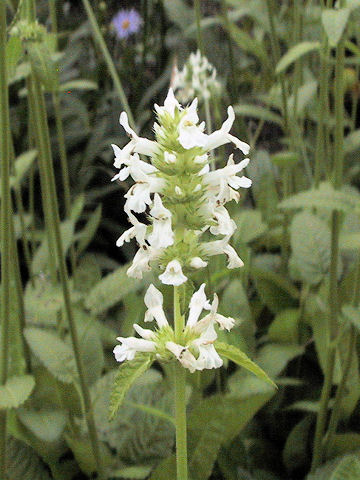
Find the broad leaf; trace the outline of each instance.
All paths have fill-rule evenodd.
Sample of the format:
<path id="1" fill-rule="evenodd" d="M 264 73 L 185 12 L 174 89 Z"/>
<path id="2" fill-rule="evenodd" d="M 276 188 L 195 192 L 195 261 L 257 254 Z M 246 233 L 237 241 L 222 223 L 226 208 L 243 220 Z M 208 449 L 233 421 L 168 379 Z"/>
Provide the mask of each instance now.
<path id="1" fill-rule="evenodd" d="M 17 408 L 26 401 L 29 397 L 35 385 L 34 377 L 30 375 L 22 375 L 20 376 L 16 376 L 9 378 L 5 384 L 0 386 L 0 409 L 4 409 Z"/>
<path id="2" fill-rule="evenodd" d="M 44 409 L 37 410 L 19 409 L 17 414 L 22 423 L 37 437 L 44 442 L 54 442 L 60 438 L 65 428 L 67 420 L 67 415 L 64 410 Z"/>
<path id="3" fill-rule="evenodd" d="M 112 392 L 111 391 L 110 402 L 109 418 L 113 419 L 123 402 L 127 392 L 136 379 L 140 377 L 145 371 L 149 369 L 153 361 L 153 355 L 137 353 L 133 361 L 125 361 L 119 368 L 119 370 L 116 376 Z"/>
<path id="4" fill-rule="evenodd" d="M 25 480 L 51 480 L 47 467 L 41 459 L 31 447 L 11 437 L 7 441 L 6 457 L 7 467 L 7 478 L 16 480 L 18 479 Z"/>
<path id="5" fill-rule="evenodd" d="M 66 383 L 72 383 L 77 376 L 76 366 L 71 347 L 55 335 L 38 328 L 25 328 L 25 337 L 33 353 L 50 372 L 59 380 Z"/>
<path id="6" fill-rule="evenodd" d="M 287 53 L 282 57 L 276 67 L 276 73 L 279 74 L 285 71 L 290 65 L 303 56 L 315 50 L 319 50 L 321 46 L 320 42 L 312 42 L 306 41 L 298 44 L 289 49 Z"/>
<path id="7" fill-rule="evenodd" d="M 331 476 L 329 480 L 358 480 L 360 477 L 360 461 L 357 456 L 353 455 L 354 456 L 349 456 L 344 458 L 337 466 Z"/>
<path id="8" fill-rule="evenodd" d="M 292 252 L 292 256 L 290 261 L 294 279 L 303 281 L 309 284 L 314 285 L 318 284 L 328 273 L 330 265 L 330 250 L 331 235 L 329 226 L 317 216 L 307 212 L 301 212 L 293 218 L 290 229 L 290 235 Z"/>
<path id="9" fill-rule="evenodd" d="M 223 356 L 228 359 L 240 366 L 251 372 L 261 379 L 273 386 L 276 387 L 275 383 L 271 380 L 268 376 L 256 363 L 249 359 L 247 355 L 237 348 L 231 345 L 224 343 L 220 342 L 216 342 L 215 347 L 219 355 Z"/>
<path id="10" fill-rule="evenodd" d="M 350 212 L 360 212 L 360 200 L 358 196 L 351 193 L 338 190 L 336 190 L 328 183 L 325 182 L 320 185 L 318 189 L 313 189 L 298 193 L 284 200 L 279 204 L 279 208 L 284 209 L 315 208 L 327 210 L 335 210 L 342 211 L 346 213 Z"/>
<path id="11" fill-rule="evenodd" d="M 350 13 L 350 9 L 346 8 L 343 8 L 338 10 L 332 9 L 324 9 L 321 16 L 322 23 L 328 39 L 329 45 L 335 48 L 343 34 L 349 18 Z"/>
<path id="12" fill-rule="evenodd" d="M 281 126 L 283 123 L 281 116 L 263 107 L 256 105 L 240 104 L 242 105 L 235 105 L 234 108 L 236 115 L 247 117 L 254 118 L 266 121 L 272 123 L 274 123 Z"/>

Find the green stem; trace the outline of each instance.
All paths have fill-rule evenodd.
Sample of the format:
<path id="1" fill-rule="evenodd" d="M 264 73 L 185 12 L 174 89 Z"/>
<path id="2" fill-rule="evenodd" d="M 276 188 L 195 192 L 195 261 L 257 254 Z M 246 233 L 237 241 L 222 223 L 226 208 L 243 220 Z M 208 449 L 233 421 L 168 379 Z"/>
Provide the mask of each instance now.
<path id="1" fill-rule="evenodd" d="M 334 371 L 335 359 L 335 348 L 333 344 L 331 344 L 327 352 L 326 367 L 324 378 L 324 383 L 322 389 L 318 415 L 316 425 L 311 470 L 313 472 L 320 466 L 322 459 L 322 439 L 325 428 L 328 409 L 328 403 L 331 390 Z"/>
<path id="2" fill-rule="evenodd" d="M 41 85 L 36 80 L 33 82 L 34 98 L 34 115 L 36 122 L 36 128 L 39 130 L 38 135 L 42 145 L 40 159 L 42 174 L 45 178 L 49 194 L 49 199 L 51 212 L 52 228 L 54 233 L 55 245 L 55 252 L 57 257 L 61 284 L 64 301 L 65 314 L 69 327 L 71 340 L 78 373 L 80 390 L 85 410 L 85 418 L 87 425 L 95 461 L 97 466 L 98 478 L 102 480 L 105 478 L 104 471 L 96 429 L 93 414 L 89 389 L 86 382 L 84 369 L 77 329 L 72 309 L 68 280 L 68 275 L 63 250 L 62 239 L 60 229 L 60 223 L 53 165 L 50 143 L 50 137 L 49 133 L 45 103 Z"/>
<path id="3" fill-rule="evenodd" d="M 322 47 L 320 57 L 320 71 L 319 88 L 318 111 L 318 118 L 316 140 L 315 160 L 314 179 L 315 187 L 318 187 L 322 174 L 324 170 L 325 160 L 325 124 L 328 120 L 326 113 L 327 113 L 326 102 L 327 104 L 329 83 L 328 81 L 329 73 L 329 68 L 328 61 L 329 49 L 326 32 L 322 31 Z"/>
<path id="4" fill-rule="evenodd" d="M 176 454 L 177 476 L 177 480 L 188 480 L 187 445 L 187 430 L 186 407 L 186 369 L 178 362 L 176 362 L 174 368 L 174 383 L 175 387 L 174 391 L 175 403 L 176 442 Z M 175 336 L 176 341 L 179 341 L 184 327 L 184 320 L 180 310 L 180 303 L 179 288 L 174 286 L 174 314 Z"/>
<path id="5" fill-rule="evenodd" d="M 331 449 L 333 442 L 333 437 L 336 432 L 340 418 L 341 410 L 341 405 L 347 381 L 349 376 L 356 340 L 356 329 L 352 324 L 350 331 L 347 352 L 343 368 L 343 373 L 340 384 L 337 389 L 331 415 L 330 417 L 328 429 L 326 437 L 326 452 L 328 453 Z M 352 305 L 355 307 L 359 307 L 360 293 L 360 254 L 359 252 L 356 268 L 356 276 L 354 284 L 353 297 Z"/>
<path id="6" fill-rule="evenodd" d="M 82 0 L 85 9 L 92 27 L 95 40 L 97 41 L 99 46 L 101 50 L 113 81 L 123 107 L 126 112 L 128 116 L 130 125 L 135 128 L 135 122 L 131 111 L 119 76 L 116 70 L 115 66 L 105 42 L 99 27 L 94 13 L 88 0 Z"/>
<path id="7" fill-rule="evenodd" d="M 196 21 L 197 33 L 197 46 L 202 55 L 204 55 L 205 54 L 204 49 L 203 39 L 201 27 L 201 0 L 194 0 L 194 5 Z"/>
<path id="8" fill-rule="evenodd" d="M 0 132 L 3 132 L 0 136 L 1 185 L 1 298 L 1 320 L 0 377 L 0 385 L 4 385 L 8 377 L 9 349 L 9 328 L 10 306 L 10 286 L 11 264 L 11 207 L 10 184 L 9 180 L 10 172 L 10 148 L 8 131 L 10 131 L 9 104 L 6 64 L 6 6 L 4 1 L 0 1 Z M 7 410 L 0 410 L 0 478 L 6 479 L 6 447 L 7 425 Z"/>
<path id="9" fill-rule="evenodd" d="M 322 390 L 320 407 L 318 412 L 317 419 L 314 442 L 314 452 L 312 461 L 311 472 L 315 471 L 321 464 L 323 456 L 323 446 L 322 441 L 325 429 L 332 384 L 334 372 L 336 349 L 333 345 L 333 340 L 336 334 L 338 313 L 338 287 L 337 283 L 338 271 L 339 238 L 340 230 L 340 211 L 333 211 L 331 227 L 331 258 L 330 273 L 329 296 L 329 304 L 330 312 L 328 329 L 330 333 L 330 344 L 327 356 L 327 362 L 323 387 Z M 343 171 L 344 115 L 344 35 L 338 45 L 336 55 L 335 80 L 335 117 L 334 152 L 333 184 L 335 189 L 340 189 L 343 181 Z"/>
<path id="10" fill-rule="evenodd" d="M 31 284 L 34 285 L 33 281 L 34 283 L 32 272 L 31 261 L 31 257 L 25 224 L 24 215 L 25 214 L 23 204 L 21 190 L 21 186 L 15 186 L 15 200 L 17 211 L 19 216 L 21 231 L 22 242 L 24 253 L 25 261 L 29 276 Z"/>
<path id="11" fill-rule="evenodd" d="M 63 190 L 64 194 L 65 214 L 67 218 L 70 218 L 71 212 L 71 195 L 69 175 L 68 162 L 66 150 L 65 139 L 63 127 L 63 123 L 61 113 L 59 92 L 54 92 L 52 97 L 54 108 L 56 127 L 58 144 L 59 148 L 62 179 Z M 74 245 L 71 245 L 70 250 L 70 254 L 71 270 L 73 274 L 76 267 L 76 255 Z"/>

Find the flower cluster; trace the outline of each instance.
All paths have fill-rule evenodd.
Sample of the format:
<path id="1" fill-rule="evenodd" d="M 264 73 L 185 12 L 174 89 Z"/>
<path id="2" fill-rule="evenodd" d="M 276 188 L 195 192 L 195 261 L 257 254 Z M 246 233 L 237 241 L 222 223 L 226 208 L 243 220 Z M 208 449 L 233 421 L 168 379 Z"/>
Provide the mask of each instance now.
<path id="1" fill-rule="evenodd" d="M 206 266 L 210 256 L 224 254 L 228 257 L 228 268 L 242 267 L 243 263 L 228 241 L 237 227 L 225 207 L 226 203 L 232 200 L 239 201 L 238 188 L 249 188 L 252 181 L 244 176 L 236 175 L 247 166 L 249 158 L 236 163 L 231 154 L 225 167 L 211 171 L 209 164 L 209 151 L 231 142 L 247 156 L 250 147 L 229 133 L 234 121 L 234 112 L 232 106 L 228 107 L 228 117 L 220 129 L 210 134 L 205 134 L 205 122 L 199 123 L 196 98 L 186 109 L 179 105 L 171 88 L 163 106 L 154 105 L 158 120 L 154 125 L 156 140 L 139 137 L 129 125 L 126 113 L 121 113 L 120 122 L 131 139 L 122 149 L 112 144 L 115 155 L 114 165 L 120 171 L 113 179 L 126 180 L 130 175 L 135 182 L 125 195 L 126 200 L 124 208 L 132 225 L 117 241 L 118 247 L 135 238 L 139 248 L 127 273 L 133 278 L 142 278 L 143 273 L 151 269 L 150 264 L 155 263 L 161 269 L 160 280 L 165 284 L 177 286 L 185 282 L 191 273 Z M 142 223 L 135 214 L 148 213 L 149 224 Z M 217 238 L 209 241 L 204 234 L 208 231 Z M 141 159 L 140 155 L 150 156 L 150 163 Z"/>
<path id="2" fill-rule="evenodd" d="M 169 324 L 163 309 L 163 295 L 151 284 L 146 292 L 144 300 L 147 308 L 144 321 L 149 322 L 155 319 L 157 326 L 156 330 L 145 329 L 134 323 L 134 329 L 141 338 L 131 337 L 118 337 L 117 340 L 122 343 L 114 348 L 115 359 L 120 362 L 134 359 L 137 352 L 154 353 L 159 360 L 169 360 L 176 359 L 186 368 L 193 372 L 205 369 L 219 368 L 223 363 L 215 348 L 214 343 L 217 338 L 215 327 L 216 323 L 222 329 L 230 330 L 234 325 L 234 320 L 229 317 L 225 317 L 217 313 L 218 301 L 216 294 L 211 305 L 206 297 L 204 283 L 193 295 L 190 301 L 186 325 L 179 339 L 175 338 L 174 330 Z M 200 319 L 203 310 L 211 311 Z"/>
<path id="3" fill-rule="evenodd" d="M 221 85 L 216 78 L 217 74 L 215 68 L 199 50 L 195 53 L 191 53 L 181 72 L 176 68 L 173 78 L 172 85 L 178 99 L 183 103 L 186 103 L 197 96 L 200 100 L 209 98 L 212 96 L 217 96 L 221 90 Z"/>

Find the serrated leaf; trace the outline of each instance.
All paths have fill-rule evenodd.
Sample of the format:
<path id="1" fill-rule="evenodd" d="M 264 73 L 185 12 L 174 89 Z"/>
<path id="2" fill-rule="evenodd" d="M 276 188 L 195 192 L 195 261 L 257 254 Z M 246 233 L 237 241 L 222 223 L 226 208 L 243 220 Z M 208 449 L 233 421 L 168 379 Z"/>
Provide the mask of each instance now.
<path id="1" fill-rule="evenodd" d="M 20 376 L 14 376 L 8 379 L 5 384 L 0 386 L 0 409 L 7 409 L 16 408 L 23 404 L 29 397 L 35 385 L 34 377 L 30 375 L 22 375 Z"/>
<path id="2" fill-rule="evenodd" d="M 290 229 L 290 236 L 292 252 L 291 262 L 291 266 L 294 270 L 294 279 L 306 282 L 311 285 L 317 285 L 327 275 L 330 267 L 331 253 L 330 245 L 331 241 L 331 234 L 329 226 L 322 220 L 318 217 L 308 212 L 301 212 L 293 218 Z"/>
<path id="3" fill-rule="evenodd" d="M 137 353 L 133 361 L 126 361 L 120 366 L 116 376 L 110 398 L 110 403 L 109 416 L 110 420 L 114 418 L 124 400 L 127 393 L 132 384 L 147 370 L 148 370 L 153 362 L 153 356 L 148 354 L 141 353 Z"/>
<path id="4" fill-rule="evenodd" d="M 350 212 L 360 212 L 360 200 L 358 196 L 345 191 L 336 190 L 328 183 L 325 182 L 320 185 L 318 189 L 313 189 L 303 192 L 301 192 L 282 201 L 278 206 L 279 208 L 284 209 L 316 208 L 327 210 L 335 210 L 342 211 L 346 213 Z"/>
<path id="5" fill-rule="evenodd" d="M 321 46 L 320 42 L 312 42 L 306 41 L 298 44 L 289 49 L 287 53 L 281 58 L 276 67 L 276 73 L 279 74 L 285 71 L 290 65 L 303 56 L 315 50 L 319 50 Z"/>
<path id="6" fill-rule="evenodd" d="M 85 300 L 85 307 L 89 309 L 92 313 L 97 314 L 104 312 L 109 308 L 119 302 L 127 295 L 131 292 L 135 292 L 147 285 L 150 277 L 145 278 L 146 276 L 141 280 L 130 278 L 127 276 L 126 272 L 130 265 L 126 264 L 103 278 L 88 294 Z"/>
<path id="7" fill-rule="evenodd" d="M 277 343 L 292 344 L 298 344 L 298 325 L 300 318 L 300 309 L 285 309 L 278 313 L 275 317 L 270 326 L 268 330 L 268 336 L 270 340 Z"/>
<path id="8" fill-rule="evenodd" d="M 251 372 L 261 379 L 273 386 L 276 387 L 276 385 L 260 367 L 254 362 L 243 352 L 237 348 L 231 345 L 225 343 L 219 342 L 215 342 L 215 347 L 220 356 L 223 356 L 228 359 L 235 363 L 239 366 Z"/>
<path id="9" fill-rule="evenodd" d="M 350 13 L 350 9 L 346 8 L 336 10 L 334 9 L 324 9 L 321 15 L 322 24 L 327 36 L 330 47 L 336 47 L 345 30 Z"/>
<path id="10" fill-rule="evenodd" d="M 72 350 L 70 346 L 53 334 L 45 331 L 39 328 L 26 328 L 24 332 L 26 340 L 29 345 L 32 352 L 50 372 L 59 380 L 66 383 L 71 383 L 78 377 Z"/>
<path id="11" fill-rule="evenodd" d="M 46 466 L 41 459 L 31 447 L 11 437 L 7 439 L 6 463 L 7 475 L 9 479 L 34 480 L 51 480 L 48 470 Z"/>
<path id="12" fill-rule="evenodd" d="M 190 457 L 189 468 L 192 480 L 207 480 L 210 476 L 221 446 L 233 440 L 252 418 L 263 405 L 273 396 L 273 392 L 268 392 L 265 394 L 251 395 L 246 398 L 237 396 L 232 396 L 214 395 L 197 404 L 192 411 L 188 421 L 189 437 L 191 442 L 189 446 Z"/>

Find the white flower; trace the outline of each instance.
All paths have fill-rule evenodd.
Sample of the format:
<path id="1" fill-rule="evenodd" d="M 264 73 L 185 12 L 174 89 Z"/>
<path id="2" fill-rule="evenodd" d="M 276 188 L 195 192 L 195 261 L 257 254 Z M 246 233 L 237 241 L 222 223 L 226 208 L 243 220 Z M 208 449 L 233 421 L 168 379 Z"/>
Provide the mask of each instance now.
<path id="1" fill-rule="evenodd" d="M 164 102 L 164 106 L 161 107 L 156 104 L 154 105 L 156 113 L 159 115 L 163 115 L 166 112 L 174 118 L 175 107 L 179 110 L 181 109 L 181 105 L 179 103 L 176 99 L 172 88 L 170 88 L 168 92 L 167 96 Z"/>
<path id="2" fill-rule="evenodd" d="M 152 284 L 151 284 L 147 290 L 144 300 L 145 304 L 148 309 L 145 314 L 144 322 L 149 322 L 155 319 L 159 328 L 169 325 L 165 315 L 163 308 L 163 296 L 161 292 Z"/>
<path id="3" fill-rule="evenodd" d="M 192 373 L 194 373 L 197 368 L 197 361 L 193 354 L 185 347 L 174 342 L 170 341 L 166 343 L 166 348 L 178 359 L 180 363 Z"/>
<path id="4" fill-rule="evenodd" d="M 139 325 L 137 324 L 133 324 L 133 327 L 136 332 L 144 339 L 147 340 L 151 340 L 155 338 L 155 334 L 152 330 L 143 328 Z"/>
<path id="5" fill-rule="evenodd" d="M 124 207 L 125 212 L 129 213 L 131 211 L 138 213 L 144 212 L 146 210 L 146 206 L 152 204 L 150 193 L 161 192 L 164 186 L 164 180 L 151 175 L 147 175 L 143 172 L 137 169 L 136 173 L 137 183 L 132 186 L 124 196 L 127 200 Z"/>
<path id="6" fill-rule="evenodd" d="M 221 254 L 226 254 L 228 258 L 228 263 L 227 268 L 232 269 L 244 266 L 244 264 L 237 254 L 235 250 L 228 243 L 230 237 L 227 236 L 220 240 L 210 242 L 206 242 L 202 244 L 202 249 L 206 255 L 211 256 Z"/>
<path id="7" fill-rule="evenodd" d="M 123 164 L 127 165 L 130 160 L 131 155 L 134 151 L 134 145 L 129 142 L 128 144 L 123 147 L 123 149 L 114 144 L 111 144 L 112 147 L 114 152 L 115 157 L 114 164 L 115 168 L 121 168 Z"/>
<path id="8" fill-rule="evenodd" d="M 129 145 L 127 149 L 131 148 L 133 152 L 150 156 L 154 154 L 158 151 L 158 146 L 156 142 L 138 136 L 134 130 L 129 126 L 128 119 L 126 112 L 122 112 L 120 116 L 120 123 L 123 127 L 131 139 L 130 143 L 131 147 Z"/>
<path id="9" fill-rule="evenodd" d="M 138 221 L 135 216 L 130 213 L 129 218 L 133 226 L 122 234 L 117 241 L 116 244 L 117 247 L 122 247 L 125 242 L 129 242 L 132 238 L 136 238 L 137 241 L 141 246 L 145 244 L 145 239 L 147 227 L 146 225 Z"/>
<path id="10" fill-rule="evenodd" d="M 193 257 L 190 262 L 190 266 L 193 268 L 198 269 L 203 268 L 207 266 L 208 262 L 207 262 L 203 260 L 199 257 Z"/>
<path id="11" fill-rule="evenodd" d="M 207 140 L 204 146 L 205 150 L 209 151 L 214 149 L 218 147 L 231 142 L 246 155 L 250 152 L 250 146 L 246 143 L 241 141 L 229 133 L 235 119 L 234 111 L 232 106 L 229 106 L 227 110 L 228 114 L 228 118 L 225 121 L 220 129 L 214 132 L 207 136 Z"/>
<path id="12" fill-rule="evenodd" d="M 125 338 L 123 337 L 118 337 L 117 340 L 123 344 L 121 345 L 117 345 L 113 350 L 115 357 L 118 362 L 121 362 L 125 360 L 133 360 L 137 352 L 155 352 L 156 348 L 155 342 L 147 340 L 130 337 Z"/>
<path id="13" fill-rule="evenodd" d="M 224 330 L 225 328 L 228 332 L 229 331 L 233 328 L 235 324 L 235 320 L 234 319 L 230 317 L 226 317 L 218 313 L 217 314 L 218 302 L 218 297 L 215 292 L 214 297 L 214 299 L 211 306 L 211 312 L 201 320 L 203 321 L 216 322 L 219 324 L 220 330 Z"/>
<path id="14" fill-rule="evenodd" d="M 163 206 L 160 196 L 155 192 L 154 199 L 154 204 L 150 211 L 150 215 L 152 216 L 153 220 L 153 232 L 149 235 L 148 240 L 151 245 L 162 248 L 166 248 L 174 243 L 174 234 L 171 227 L 171 213 L 168 209 Z"/>
<path id="15" fill-rule="evenodd" d="M 164 284 L 178 286 L 187 281 L 187 277 L 183 274 L 181 265 L 179 261 L 175 259 L 169 262 L 166 267 L 165 272 L 158 277 Z"/>
<path id="16" fill-rule="evenodd" d="M 249 164 L 249 159 L 245 159 L 235 165 L 233 158 L 233 154 L 229 156 L 228 162 L 226 167 L 212 171 L 204 175 L 203 178 L 204 183 L 212 187 L 219 187 L 221 183 L 221 180 L 225 180 L 226 184 L 233 188 L 237 190 L 240 187 L 245 188 L 249 188 L 252 184 L 251 180 L 244 176 L 240 177 L 237 177 L 236 174 L 245 168 Z"/>
<path id="17" fill-rule="evenodd" d="M 186 325 L 189 327 L 193 327 L 198 321 L 200 315 L 203 309 L 209 310 L 211 307 L 206 297 L 205 290 L 204 292 L 205 286 L 205 282 L 200 286 L 199 290 L 192 295 L 189 306 L 189 314 L 188 319 Z"/>
<path id="18" fill-rule="evenodd" d="M 207 139 L 207 135 L 203 133 L 205 126 L 204 122 L 197 126 L 199 119 L 197 113 L 197 99 L 196 98 L 186 110 L 179 123 L 178 129 L 179 135 L 178 139 L 183 148 L 188 149 L 195 147 L 203 147 L 206 143 Z"/>
<path id="19" fill-rule="evenodd" d="M 144 245 L 139 248 L 139 249 L 135 255 L 132 264 L 127 271 L 127 275 L 132 278 L 143 279 L 143 273 L 151 269 L 149 263 L 152 260 L 156 258 L 157 254 L 156 250 L 151 247 L 148 247 Z"/>
<path id="20" fill-rule="evenodd" d="M 220 368 L 223 364 L 223 362 L 216 350 L 213 344 L 198 345 L 199 353 L 199 357 L 197 358 L 196 367 L 197 370 Z"/>
<path id="21" fill-rule="evenodd" d="M 221 205 L 218 205 L 214 207 L 212 214 L 217 222 L 217 226 L 210 226 L 210 232 L 214 235 L 224 235 L 231 236 L 237 228 L 236 223 L 231 218 L 228 212 L 225 207 Z"/>
<path id="22" fill-rule="evenodd" d="M 164 161 L 169 164 L 174 163 L 175 163 L 177 159 L 176 155 L 167 151 L 165 151 L 164 154 Z"/>

